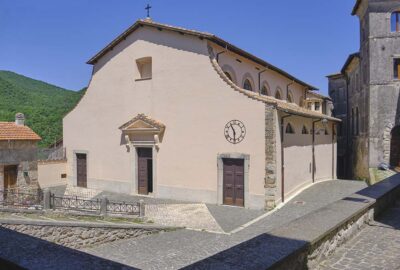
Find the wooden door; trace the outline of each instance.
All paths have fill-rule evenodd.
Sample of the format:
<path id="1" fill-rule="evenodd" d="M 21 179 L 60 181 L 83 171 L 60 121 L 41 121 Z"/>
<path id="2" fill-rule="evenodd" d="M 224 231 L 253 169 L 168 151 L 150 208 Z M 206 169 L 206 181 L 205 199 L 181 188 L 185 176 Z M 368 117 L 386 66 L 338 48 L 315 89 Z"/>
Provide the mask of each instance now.
<path id="1" fill-rule="evenodd" d="M 223 203 L 227 205 L 240 206 L 244 206 L 244 159 L 223 159 Z"/>
<path id="2" fill-rule="evenodd" d="M 86 154 L 76 154 L 77 162 L 77 186 L 86 188 L 87 186 L 87 158 Z"/>
<path id="3" fill-rule="evenodd" d="M 17 182 L 18 166 L 16 165 L 10 165 L 8 166 L 4 166 L 4 189 L 15 187 Z"/>
<path id="4" fill-rule="evenodd" d="M 146 195 L 150 192 L 152 192 L 152 148 L 139 148 L 137 149 L 138 159 L 138 193 Z"/>

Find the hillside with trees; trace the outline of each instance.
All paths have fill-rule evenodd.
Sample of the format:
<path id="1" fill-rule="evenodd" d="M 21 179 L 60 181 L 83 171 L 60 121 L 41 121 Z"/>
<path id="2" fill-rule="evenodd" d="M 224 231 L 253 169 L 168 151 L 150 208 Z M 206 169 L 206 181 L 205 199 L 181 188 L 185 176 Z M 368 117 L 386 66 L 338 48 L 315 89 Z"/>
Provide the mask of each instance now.
<path id="1" fill-rule="evenodd" d="M 22 112 L 26 118 L 26 124 L 42 137 L 42 141 L 38 145 L 42 147 L 46 147 L 62 137 L 62 119 L 69 111 L 75 107 L 86 90 L 86 88 L 79 91 L 73 91 L 61 88 L 50 84 L 8 71 L 0 71 L 0 121 L 14 121 L 16 112 Z"/>

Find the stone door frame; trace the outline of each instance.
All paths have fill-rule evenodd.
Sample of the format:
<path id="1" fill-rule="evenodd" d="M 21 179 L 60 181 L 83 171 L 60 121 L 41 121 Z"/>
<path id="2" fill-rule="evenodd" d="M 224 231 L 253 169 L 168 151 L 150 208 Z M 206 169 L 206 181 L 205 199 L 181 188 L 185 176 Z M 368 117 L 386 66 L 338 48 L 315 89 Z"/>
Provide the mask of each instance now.
<path id="1" fill-rule="evenodd" d="M 131 194 L 143 196 L 147 196 L 154 197 L 157 195 L 158 188 L 157 181 L 157 156 L 158 152 L 157 150 L 156 143 L 152 141 L 146 142 L 134 142 L 130 141 L 131 157 L 132 170 L 131 173 L 132 177 L 131 180 L 132 186 L 131 190 Z M 138 157 L 137 148 L 152 148 L 152 172 L 153 192 L 147 195 L 139 194 L 138 185 L 139 176 L 138 175 Z"/>
<path id="2" fill-rule="evenodd" d="M 249 174 L 250 156 L 249 154 L 239 153 L 221 153 L 217 155 L 217 172 L 218 170 L 217 177 L 217 204 L 220 205 L 224 205 L 223 202 L 223 174 L 224 176 L 223 170 L 224 166 L 223 165 L 223 160 L 224 158 L 235 159 L 243 159 L 244 161 L 244 208 L 248 208 L 249 206 Z"/>

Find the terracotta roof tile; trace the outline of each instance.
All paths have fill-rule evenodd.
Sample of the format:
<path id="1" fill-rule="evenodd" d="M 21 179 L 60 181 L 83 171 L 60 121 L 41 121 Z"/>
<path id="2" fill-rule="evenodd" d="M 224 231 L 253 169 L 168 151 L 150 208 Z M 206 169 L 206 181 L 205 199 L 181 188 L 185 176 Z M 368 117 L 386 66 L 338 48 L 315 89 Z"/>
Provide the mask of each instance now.
<path id="1" fill-rule="evenodd" d="M 34 132 L 33 130 L 26 126 L 18 125 L 17 125 L 13 122 L 0 122 L 0 141 L 3 140 L 30 140 L 37 141 L 41 140 L 41 137 Z"/>

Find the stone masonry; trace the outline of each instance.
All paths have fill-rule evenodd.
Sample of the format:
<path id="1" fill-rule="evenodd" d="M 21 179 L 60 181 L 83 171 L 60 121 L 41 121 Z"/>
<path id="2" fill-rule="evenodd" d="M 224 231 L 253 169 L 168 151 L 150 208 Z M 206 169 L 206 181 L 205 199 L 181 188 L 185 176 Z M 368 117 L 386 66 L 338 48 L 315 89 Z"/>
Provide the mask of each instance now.
<path id="1" fill-rule="evenodd" d="M 139 227 L 135 228 L 129 227 L 125 228 L 121 227 L 105 226 L 107 225 L 99 226 L 91 226 L 85 225 L 77 226 L 73 226 L 66 224 L 47 224 L 45 225 L 33 222 L 30 224 L 11 224 L 8 222 L 10 224 L 2 223 L 0 226 L 41 239 L 68 247 L 78 249 L 99 244 L 111 242 L 118 240 L 141 237 L 155 233 L 160 232 L 162 229 L 152 228 L 143 228 Z"/>
<path id="2" fill-rule="evenodd" d="M 37 169 L 37 146 L 36 142 L 32 141 L 0 141 L 0 190 L 3 190 L 4 186 L 4 166 L 11 165 L 17 165 L 17 187 L 28 187 L 30 186 L 37 187 L 38 174 Z"/>
<path id="3" fill-rule="evenodd" d="M 265 209 L 270 210 L 274 208 L 276 203 L 276 194 L 277 190 L 276 181 L 276 166 L 277 168 L 276 159 L 276 135 L 277 135 L 275 122 L 277 122 L 277 111 L 271 106 L 266 104 L 265 109 L 265 165 L 266 166 L 265 170 Z"/>
<path id="4" fill-rule="evenodd" d="M 391 32 L 391 14 L 400 9 L 400 0 L 362 0 L 357 2 L 352 15 L 358 16 L 360 23 L 360 49 L 357 53 L 350 55 L 340 74 L 329 75 L 329 93 L 335 104 L 335 115 L 345 120 L 342 124 L 342 135 L 343 139 L 338 141 L 338 150 L 348 151 L 343 156 L 338 155 L 338 171 L 344 170 L 343 177 L 369 178 L 369 169 L 378 167 L 381 162 L 389 163 L 391 154 L 390 143 L 392 129 L 400 125 L 400 81 L 395 75 L 394 63 L 400 54 L 400 32 Z M 347 168 L 346 164 L 353 164 Z M 396 166 L 399 164 L 390 164 Z"/>

